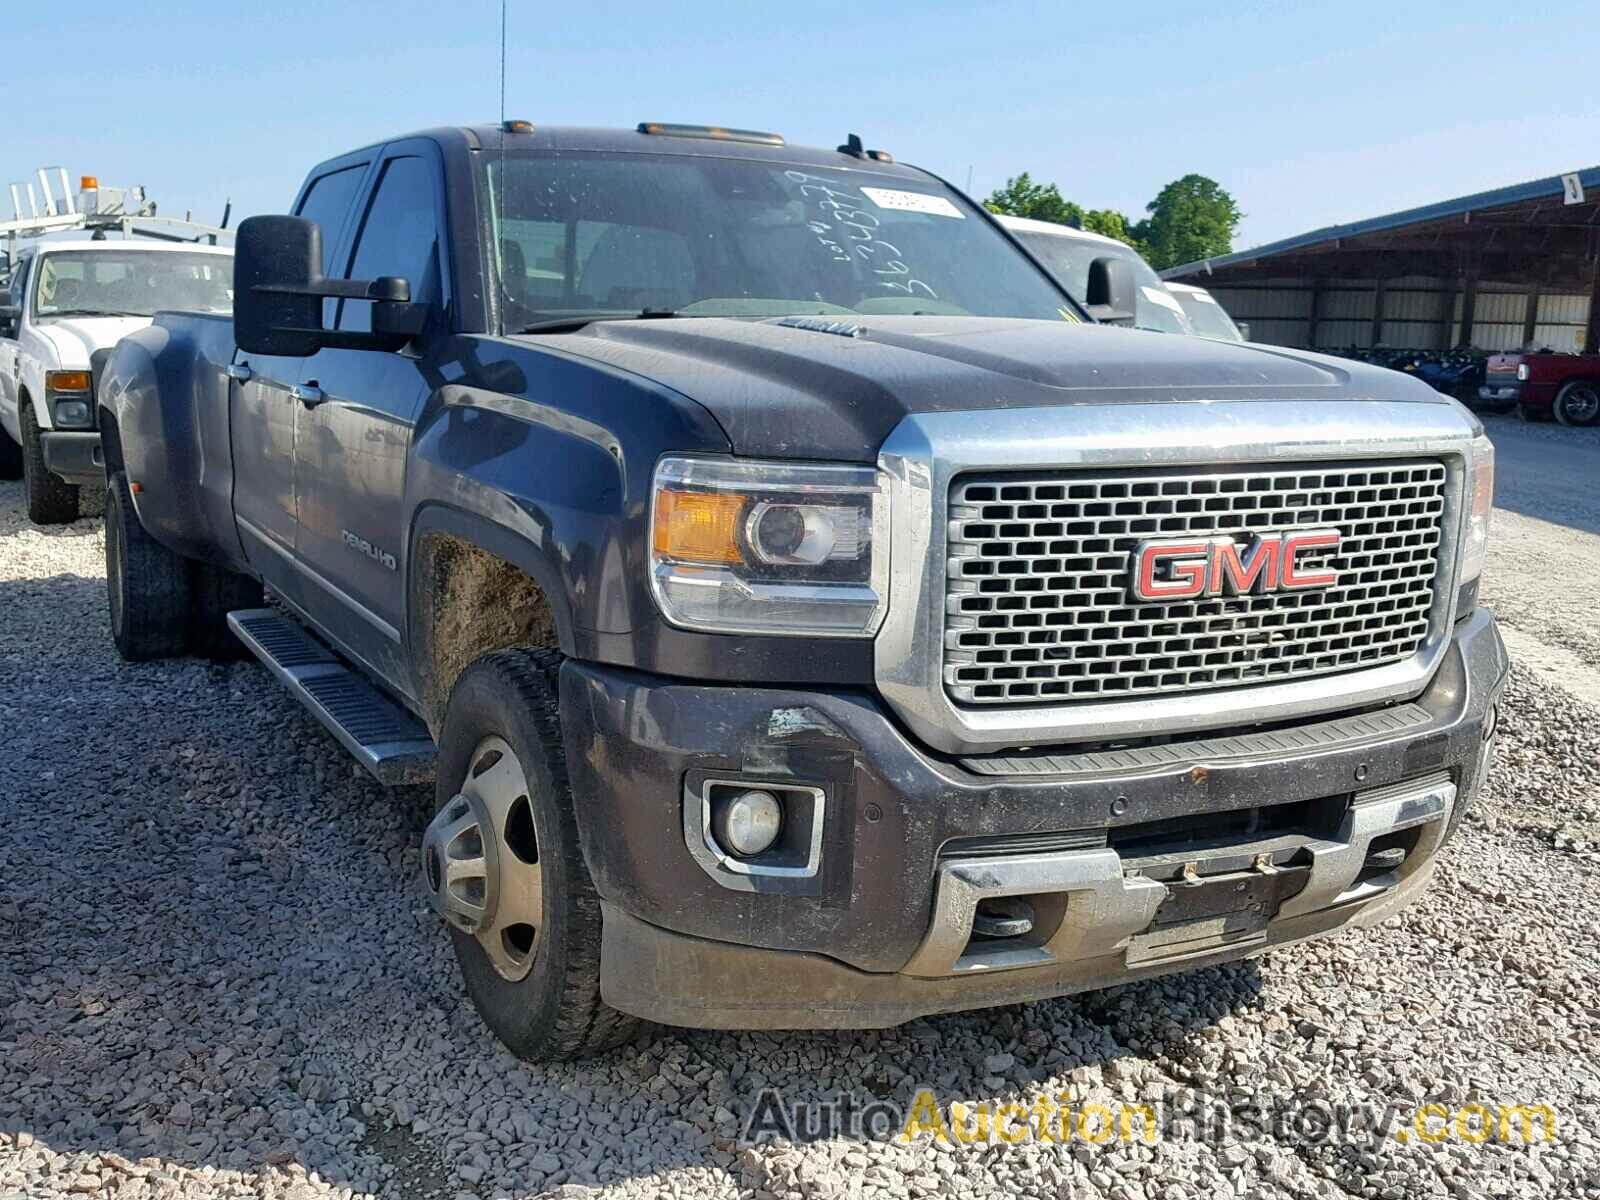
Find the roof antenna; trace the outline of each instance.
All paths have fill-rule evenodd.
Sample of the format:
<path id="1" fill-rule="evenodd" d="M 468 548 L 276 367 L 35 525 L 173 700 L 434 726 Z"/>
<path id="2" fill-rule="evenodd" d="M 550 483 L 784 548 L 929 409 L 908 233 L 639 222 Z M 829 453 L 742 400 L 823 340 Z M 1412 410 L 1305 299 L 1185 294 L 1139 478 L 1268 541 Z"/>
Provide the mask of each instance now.
<path id="1" fill-rule="evenodd" d="M 504 146 L 504 128 L 506 108 L 505 102 L 506 90 L 506 42 L 507 0 L 502 0 L 501 10 L 500 37 L 500 123 L 502 127 L 501 141 L 502 151 Z"/>
<path id="2" fill-rule="evenodd" d="M 837 152 L 853 156 L 859 158 L 864 157 L 865 153 L 864 145 L 859 135 L 852 133 L 848 136 L 846 143 L 837 147 Z"/>

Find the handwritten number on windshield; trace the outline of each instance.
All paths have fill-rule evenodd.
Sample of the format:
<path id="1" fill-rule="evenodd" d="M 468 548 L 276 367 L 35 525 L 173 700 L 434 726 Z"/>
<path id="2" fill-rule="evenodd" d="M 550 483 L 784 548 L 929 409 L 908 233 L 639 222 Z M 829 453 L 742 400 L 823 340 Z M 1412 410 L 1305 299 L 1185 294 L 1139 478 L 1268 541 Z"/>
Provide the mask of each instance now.
<path id="1" fill-rule="evenodd" d="M 826 179 L 792 169 L 785 172 L 787 178 L 800 185 L 798 190 L 804 199 L 815 201 L 819 216 L 808 221 L 808 226 L 833 261 L 851 263 L 858 259 L 879 277 L 877 286 L 911 296 L 921 295 L 935 300 L 939 298 L 935 290 L 924 281 L 910 277 L 911 270 L 898 247 L 877 236 L 881 223 L 872 212 L 859 206 L 864 199 L 861 195 L 836 188 Z"/>

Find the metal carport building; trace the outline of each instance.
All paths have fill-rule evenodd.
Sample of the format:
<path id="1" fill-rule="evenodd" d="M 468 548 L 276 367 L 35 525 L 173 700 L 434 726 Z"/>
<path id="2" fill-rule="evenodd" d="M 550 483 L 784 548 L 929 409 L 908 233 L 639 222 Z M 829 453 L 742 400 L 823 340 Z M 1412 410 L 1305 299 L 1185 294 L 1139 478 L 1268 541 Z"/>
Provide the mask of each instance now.
<path id="1" fill-rule="evenodd" d="M 1562 351 L 1596 351 L 1600 333 L 1600 166 L 1311 232 L 1241 252 L 1171 268 L 1162 277 L 1209 288 L 1237 320 L 1249 322 L 1253 341 L 1330 350 L 1377 346 L 1437 350 L 1466 344 L 1482 350 L 1514 350 L 1530 345 Z"/>

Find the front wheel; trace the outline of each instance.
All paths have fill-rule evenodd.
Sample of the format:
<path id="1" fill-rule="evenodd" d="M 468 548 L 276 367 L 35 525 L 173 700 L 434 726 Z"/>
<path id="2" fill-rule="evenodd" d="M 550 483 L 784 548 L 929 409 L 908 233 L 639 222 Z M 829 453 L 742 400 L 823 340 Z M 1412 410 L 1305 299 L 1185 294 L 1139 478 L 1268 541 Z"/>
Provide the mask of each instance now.
<path id="1" fill-rule="evenodd" d="M 79 486 L 67 483 L 51 473 L 46 466 L 40 429 L 30 401 L 25 398 L 19 402 L 19 427 L 22 438 L 21 449 L 25 498 L 29 519 L 37 525 L 67 524 L 77 519 L 80 511 Z"/>
<path id="2" fill-rule="evenodd" d="M 1566 384 L 1557 395 L 1554 405 L 1554 412 L 1557 420 L 1564 425 L 1583 427 L 1593 426 L 1600 421 L 1600 383 L 1586 380 L 1575 380 Z"/>
<path id="3" fill-rule="evenodd" d="M 132 662 L 180 656 L 186 649 L 185 627 L 190 599 L 188 562 L 151 538 L 139 522 L 125 476 L 119 472 L 108 480 L 105 526 L 108 608 L 113 638 L 121 657 Z"/>
<path id="4" fill-rule="evenodd" d="M 638 1022 L 606 1005 L 600 997 L 601 910 L 580 849 L 561 735 L 557 683 L 561 654 L 548 649 L 514 649 L 490 653 L 468 666 L 452 688 L 438 749 L 438 812 L 424 835 L 421 866 L 433 905 L 448 922 L 467 990 L 487 1026 L 514 1052 L 527 1059 L 551 1061 L 595 1054 L 633 1036 Z"/>

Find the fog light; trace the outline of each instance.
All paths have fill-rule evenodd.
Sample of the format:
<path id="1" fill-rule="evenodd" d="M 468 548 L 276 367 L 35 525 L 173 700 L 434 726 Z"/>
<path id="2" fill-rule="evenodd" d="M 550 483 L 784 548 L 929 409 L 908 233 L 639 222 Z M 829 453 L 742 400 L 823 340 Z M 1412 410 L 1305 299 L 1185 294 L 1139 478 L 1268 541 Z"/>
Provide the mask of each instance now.
<path id="1" fill-rule="evenodd" d="M 725 850 L 743 857 L 758 855 L 772 846 L 777 839 L 782 827 L 782 806 L 771 793 L 760 790 L 748 790 L 737 795 L 718 806 L 713 815 L 713 832 L 719 845 Z"/>
<path id="2" fill-rule="evenodd" d="M 90 410 L 87 402 L 80 400 L 62 400 L 55 403 L 54 410 L 56 424 L 62 426 L 84 427 L 90 423 Z"/>

